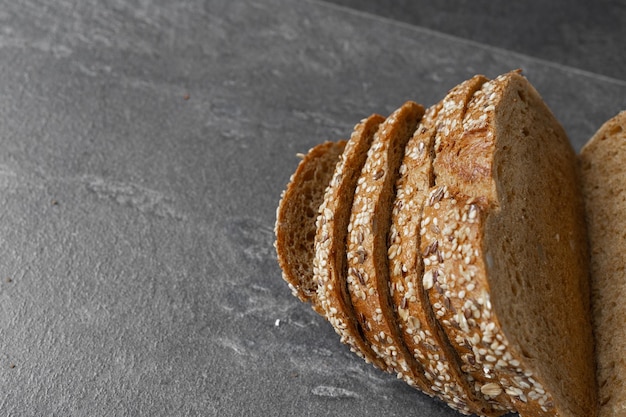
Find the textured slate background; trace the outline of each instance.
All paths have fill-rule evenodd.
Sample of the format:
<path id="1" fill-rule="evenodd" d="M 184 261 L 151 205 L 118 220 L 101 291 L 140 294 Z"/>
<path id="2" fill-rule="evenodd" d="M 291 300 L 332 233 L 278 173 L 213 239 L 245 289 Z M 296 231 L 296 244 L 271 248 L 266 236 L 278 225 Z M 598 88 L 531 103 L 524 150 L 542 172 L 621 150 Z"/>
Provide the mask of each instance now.
<path id="1" fill-rule="evenodd" d="M 578 149 L 605 119 L 626 107 L 626 82 L 562 66 L 515 53 L 315 1 L 266 0 L 226 1 L 21 0 L 0 2 L 0 354 L 0 414 L 15 416 L 325 416 L 452 416 L 456 413 L 359 361 L 342 345 L 328 324 L 294 298 L 282 282 L 272 246 L 275 210 L 279 196 L 298 161 L 295 155 L 324 140 L 347 137 L 356 121 L 373 112 L 388 113 L 408 99 L 431 105 L 457 83 L 478 72 L 491 76 L 522 67 L 566 128 Z"/>
<path id="2" fill-rule="evenodd" d="M 626 56 L 624 42 L 626 38 L 626 0 L 524 0 L 512 2 L 502 2 L 487 0 L 396 0 L 392 2 L 377 0 L 327 0 L 332 3 L 418 26 L 515 52 L 626 81 Z"/>

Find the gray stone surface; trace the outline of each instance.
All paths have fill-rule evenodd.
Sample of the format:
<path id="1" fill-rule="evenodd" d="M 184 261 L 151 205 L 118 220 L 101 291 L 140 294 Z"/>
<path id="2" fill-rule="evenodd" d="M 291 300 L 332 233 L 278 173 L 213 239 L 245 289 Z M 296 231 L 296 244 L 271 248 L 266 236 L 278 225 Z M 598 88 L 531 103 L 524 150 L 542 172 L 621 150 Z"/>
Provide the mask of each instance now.
<path id="1" fill-rule="evenodd" d="M 432 29 L 443 33 L 520 53 L 626 81 L 626 47 L 623 42 L 626 37 L 626 0 L 518 0 L 513 2 L 484 0 L 398 0 L 391 2 L 376 0 L 326 0 L 332 3 L 418 26 Z"/>
<path id="2" fill-rule="evenodd" d="M 355 122 L 372 112 L 388 113 L 409 98 L 430 105 L 458 82 L 478 72 L 493 76 L 514 68 L 522 67 L 568 130 L 575 147 L 580 147 L 602 122 L 626 106 L 626 84 L 520 55 L 314 2 L 282 0 L 251 1 L 136 1 L 20 0 L 0 4 L 0 414 L 12 416 L 405 416 L 452 416 L 456 413 L 361 362 L 343 346 L 327 323 L 293 297 L 280 277 L 272 246 L 275 209 L 281 192 L 298 161 L 295 155 L 324 140 L 346 138 Z"/>

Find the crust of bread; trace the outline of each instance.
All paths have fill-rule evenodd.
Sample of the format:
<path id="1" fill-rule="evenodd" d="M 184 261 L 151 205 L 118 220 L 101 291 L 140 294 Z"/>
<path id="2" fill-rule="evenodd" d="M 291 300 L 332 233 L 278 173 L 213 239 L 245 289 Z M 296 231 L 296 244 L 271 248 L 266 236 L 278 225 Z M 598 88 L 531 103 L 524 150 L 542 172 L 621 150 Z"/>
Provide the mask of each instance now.
<path id="1" fill-rule="evenodd" d="M 490 170 L 490 161 L 485 157 L 489 155 L 484 152 L 492 144 L 486 140 L 481 140 L 470 144 L 472 149 L 466 149 L 458 138 L 463 135 L 463 120 L 474 94 L 480 94 L 481 87 L 490 80 L 481 75 L 477 75 L 453 87 L 442 101 L 442 109 L 438 119 L 437 134 L 435 140 L 435 157 L 433 164 L 436 178 L 435 182 L 442 184 L 447 184 L 451 191 L 457 190 L 465 187 L 468 182 L 476 186 L 477 179 L 485 177 L 489 180 Z M 472 158 L 458 158 L 461 152 L 466 153 L 471 152 Z"/>
<path id="2" fill-rule="evenodd" d="M 325 192 L 323 201 L 319 208 L 319 213 L 316 223 L 314 270 L 314 276 L 318 283 L 317 295 L 319 304 L 325 317 L 332 325 L 341 338 L 341 342 L 347 344 L 354 353 L 383 370 L 388 370 L 385 362 L 374 353 L 364 337 L 356 316 L 347 288 L 346 280 L 347 274 L 346 239 L 348 226 L 356 184 L 375 133 L 385 117 L 372 115 L 356 126 L 337 164 L 329 185 Z"/>
<path id="3" fill-rule="evenodd" d="M 310 302 L 317 312 L 322 313 L 317 301 L 317 281 L 314 277 L 313 269 L 314 247 L 314 238 L 316 231 L 316 221 L 319 207 L 323 201 L 324 191 L 329 184 L 337 162 L 346 145 L 346 141 L 322 143 L 312 148 L 304 155 L 295 172 L 291 177 L 287 187 L 283 193 L 277 211 L 275 229 L 276 240 L 275 245 L 279 264 L 281 268 L 283 278 L 288 284 L 293 294 L 303 302 Z"/>
<path id="4" fill-rule="evenodd" d="M 459 352 L 467 370 L 474 373 L 478 388 L 487 396 L 507 396 L 520 415 L 594 416 L 596 412 L 593 352 L 590 320 L 587 255 L 583 206 L 577 182 L 576 157 L 563 130 L 532 86 L 516 71 L 484 84 L 471 101 L 463 120 L 463 132 L 441 150 L 441 163 L 435 162 L 436 187 L 423 214 L 422 228 L 425 238 L 421 248 L 431 253 L 424 261 L 433 279 L 428 294 L 437 318 L 446 330 L 450 341 Z"/>
<path id="5" fill-rule="evenodd" d="M 322 165 L 311 150 L 299 167 L 281 201 L 276 218 L 277 251 L 284 275 L 294 294 L 325 316 L 352 351 L 385 371 L 392 372 L 429 395 L 439 397 L 461 412 L 492 416 L 515 410 L 522 416 L 597 417 L 599 403 L 601 417 L 622 415 L 626 405 L 623 375 L 626 367 L 620 355 L 626 348 L 625 306 L 626 285 L 618 286 L 625 282 L 622 257 L 626 244 L 626 233 L 613 223 L 626 209 L 626 203 L 615 197 L 626 191 L 626 170 L 622 155 L 626 153 L 626 112 L 605 124 L 585 147 L 578 161 L 563 129 L 529 82 L 515 71 L 489 81 L 479 75 L 458 86 L 426 115 L 423 128 L 412 133 L 424 112 L 420 105 L 407 103 L 386 120 L 377 114 L 359 123 L 342 152 L 336 147 L 344 144 L 320 145 Z M 591 317 L 595 322 L 600 401 L 596 381 Z M 289 192 L 313 184 L 312 198 L 299 199 Z M 288 233 L 294 248 L 305 241 L 307 246 L 288 253 Z M 296 262 L 306 263 L 313 256 L 312 274 Z M 593 286 L 590 290 L 589 253 L 592 257 Z M 314 227 L 310 211 L 320 204 Z M 309 185 L 306 173 L 321 171 Z M 335 158 L 335 168 L 322 168 Z M 592 252 L 588 249 L 587 224 Z M 312 229 L 316 234 L 311 251 Z M 581 186 L 586 198 L 586 213 Z"/>
<path id="6" fill-rule="evenodd" d="M 380 125 L 368 152 L 367 159 L 357 182 L 348 229 L 347 248 L 348 274 L 347 280 L 349 293 L 358 319 L 365 336 L 374 351 L 386 364 L 389 370 L 396 373 L 411 385 L 418 387 L 428 394 L 433 395 L 429 382 L 424 378 L 422 366 L 410 355 L 402 340 L 389 293 L 388 278 L 387 238 L 394 195 L 394 186 L 406 144 L 413 134 L 424 112 L 424 108 L 413 102 L 407 102 L 392 114 Z"/>
<path id="7" fill-rule="evenodd" d="M 626 351 L 626 305 L 623 301 L 626 297 L 626 271 L 624 267 L 624 254 L 626 250 L 626 231 L 623 218 L 626 211 L 626 204 L 623 197 L 626 193 L 626 110 L 606 122 L 583 148 L 579 157 L 581 169 L 591 255 L 592 299 L 599 394 L 599 417 L 615 417 L 624 415 L 626 408 L 626 363 L 623 356 Z"/>
<path id="8" fill-rule="evenodd" d="M 423 211 L 421 249 L 425 257 L 424 286 L 428 294 L 435 316 L 447 333 L 448 339 L 462 361 L 462 370 L 474 380 L 473 388 L 490 403 L 503 400 L 512 413 L 515 409 L 503 388 L 499 376 L 482 368 L 498 364 L 500 357 L 495 354 L 507 347 L 506 340 L 498 333 L 496 328 L 486 328 L 492 318 L 488 288 L 476 284 L 475 276 L 486 271 L 482 257 L 476 257 L 474 246 L 476 241 L 482 237 L 482 210 L 479 200 L 457 194 L 451 195 L 446 186 L 434 188 Z M 505 355 L 503 361 L 514 359 L 509 355 Z M 492 358 L 497 360 L 491 365 Z"/>
<path id="9" fill-rule="evenodd" d="M 396 185 L 397 193 L 390 237 L 390 254 L 398 254 L 394 259 L 390 259 L 390 282 L 405 341 L 410 350 L 425 364 L 425 368 L 431 375 L 429 379 L 435 382 L 435 390 L 441 390 L 451 397 L 463 395 L 465 399 L 470 398 L 479 414 L 497 416 L 513 409 L 507 401 L 503 404 L 475 389 L 476 385 L 473 376 L 465 374 L 461 369 L 461 362 L 456 350 L 452 348 L 447 336 L 436 319 L 423 285 L 424 266 L 420 249 L 420 225 L 423 206 L 435 181 L 433 164 L 436 154 L 441 161 L 441 150 L 447 146 L 446 138 L 452 137 L 462 129 L 462 120 L 468 103 L 474 94 L 487 80 L 484 76 L 477 75 L 453 88 L 444 99 L 430 109 L 422 121 L 422 125 L 408 145 L 400 176 Z M 395 250 L 393 245 L 397 245 L 401 250 Z"/>
<path id="10" fill-rule="evenodd" d="M 479 159 L 483 157 L 482 149 L 478 148 L 473 159 L 458 161 L 459 138 L 463 135 L 463 119 L 474 96 L 489 79 L 481 75 L 477 75 L 455 86 L 442 101 L 442 109 L 440 113 L 435 141 L 435 159 L 433 163 L 434 178 L 432 192 L 423 216 L 427 219 L 434 216 L 430 207 L 450 189 L 457 193 L 460 188 L 465 188 L 468 181 L 474 186 L 476 175 L 491 172 L 480 164 L 490 163 Z M 513 412 L 515 409 L 508 396 L 503 392 L 497 395 L 492 395 L 493 391 L 486 394 L 481 387 L 492 381 L 483 379 L 484 373 L 476 366 L 470 366 L 466 363 L 467 355 L 472 355 L 472 352 L 465 343 L 457 343 L 449 341 L 459 357 L 465 359 L 461 366 L 462 371 L 468 375 L 471 382 L 474 395 L 483 397 L 486 402 L 491 405 L 491 412 L 501 414 L 505 411 Z M 439 291 L 440 287 L 429 283 L 437 277 L 439 270 L 431 261 L 425 272 L 425 280 L 429 284 L 428 299 L 434 304 L 438 305 L 444 301 L 443 296 Z M 431 256 L 437 251 L 432 236 L 423 236 L 422 245 L 422 253 L 425 258 Z M 441 325 L 447 328 L 450 322 L 440 320 Z M 435 306 L 431 306 L 435 312 L 440 312 Z M 485 141 L 481 141 L 479 145 L 489 144 Z M 468 173 L 473 177 L 466 181 Z M 447 334 L 451 335 L 453 331 L 447 329 Z M 443 183 L 447 187 L 440 187 Z"/>
<path id="11" fill-rule="evenodd" d="M 491 415 L 499 415 L 503 413 L 484 401 L 483 396 L 474 394 L 473 384 L 461 370 L 459 358 L 433 314 L 431 306 L 422 284 L 424 267 L 420 250 L 420 224 L 423 207 L 434 180 L 432 166 L 438 115 L 443 106 L 442 101 L 427 110 L 413 137 L 407 144 L 396 187 L 396 192 L 389 235 L 389 285 L 403 340 L 411 353 L 424 367 L 424 374 L 439 398 L 449 403 L 467 403 L 472 412 Z"/>

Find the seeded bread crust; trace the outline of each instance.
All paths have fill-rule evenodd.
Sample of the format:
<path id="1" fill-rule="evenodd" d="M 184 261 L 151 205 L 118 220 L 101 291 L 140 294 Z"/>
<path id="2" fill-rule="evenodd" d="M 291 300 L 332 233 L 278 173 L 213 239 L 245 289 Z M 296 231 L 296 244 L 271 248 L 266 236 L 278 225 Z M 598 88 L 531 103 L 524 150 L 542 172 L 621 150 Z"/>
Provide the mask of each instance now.
<path id="1" fill-rule="evenodd" d="M 393 310 L 388 286 L 387 233 L 389 229 L 391 209 L 394 195 L 393 189 L 406 144 L 412 135 L 424 112 L 423 107 L 413 102 L 407 102 L 386 119 L 380 126 L 369 149 L 366 161 L 357 184 L 348 229 L 347 249 L 348 271 L 348 290 L 358 319 L 366 338 L 379 357 L 384 360 L 389 370 L 395 372 L 410 384 L 416 386 L 432 396 L 430 385 L 423 376 L 422 368 L 404 346 Z"/>
<path id="2" fill-rule="evenodd" d="M 323 201 L 324 191 L 330 182 L 335 167 L 346 144 L 346 140 L 337 142 L 326 142 L 313 147 L 302 159 L 298 166 L 281 198 L 277 211 L 275 230 L 276 239 L 275 244 L 277 255 L 283 278 L 288 284 L 293 294 L 303 302 L 310 302 L 318 313 L 322 312 L 317 302 L 317 282 L 314 278 L 313 268 L 314 248 L 314 238 L 316 231 L 316 221 L 319 207 Z"/>
<path id="3" fill-rule="evenodd" d="M 459 161 L 457 153 L 461 147 L 460 142 L 456 139 L 463 134 L 463 120 L 474 94 L 480 94 L 481 87 L 490 80 L 481 75 L 477 75 L 453 87 L 442 101 L 442 108 L 437 124 L 437 132 L 435 140 L 435 157 L 433 164 L 436 178 L 435 182 L 446 184 L 454 191 L 465 186 L 468 174 L 474 176 L 485 172 L 483 165 L 489 164 L 480 158 L 484 158 L 481 147 L 491 146 L 489 142 L 477 142 L 471 152 L 479 160 L 467 161 Z M 482 115 L 479 117 L 487 117 Z"/>
<path id="4" fill-rule="evenodd" d="M 626 271 L 624 267 L 624 253 L 626 253 L 626 230 L 623 219 L 626 212 L 626 204 L 623 197 L 626 193 L 626 111 L 620 113 L 605 123 L 582 149 L 580 159 L 591 253 L 592 299 L 599 392 L 599 417 L 614 417 L 623 416 L 626 411 L 626 363 L 623 356 L 626 351 L 626 302 Z"/>
<path id="5" fill-rule="evenodd" d="M 389 236 L 389 286 L 403 340 L 410 352 L 424 367 L 424 375 L 438 397 L 448 403 L 467 404 L 466 412 L 470 407 L 473 412 L 487 412 L 491 407 L 484 402 L 482 396 L 475 396 L 467 378 L 460 369 L 460 360 L 448 342 L 445 334 L 435 319 L 427 296 L 422 285 L 423 262 L 419 251 L 420 233 L 420 223 L 423 206 L 433 181 L 432 164 L 437 117 L 444 102 L 440 102 L 427 110 L 413 137 L 407 144 L 403 160 L 396 183 L 396 195 L 393 207 Z"/>
<path id="6" fill-rule="evenodd" d="M 477 386 L 484 395 L 497 397 L 506 394 L 521 416 L 596 416 L 596 406 L 589 304 L 587 254 L 582 199 L 577 183 L 576 157 L 563 130 L 532 86 L 519 73 L 513 72 L 484 84 L 471 101 L 464 118 L 462 135 L 441 150 L 441 163 L 435 162 L 436 184 L 422 219 L 422 250 L 429 252 L 424 279 L 435 314 L 446 330 L 450 341 L 459 352 L 467 370 L 475 373 Z"/>
<path id="7" fill-rule="evenodd" d="M 458 150 L 454 149 L 457 144 L 456 138 L 461 136 L 463 132 L 463 119 L 474 96 L 488 80 L 484 75 L 477 75 L 461 83 L 452 89 L 442 101 L 442 109 L 438 119 L 437 134 L 435 140 L 434 152 L 436 156 L 433 162 L 433 188 L 437 184 L 455 184 L 456 178 L 452 177 L 458 170 L 446 168 L 458 163 Z M 507 395 L 493 395 L 493 393 L 486 393 L 482 386 L 492 381 L 481 381 L 482 374 L 468 371 L 468 368 L 461 358 L 464 353 L 462 344 L 457 344 L 453 341 L 448 340 L 460 361 L 460 366 L 472 388 L 473 396 L 481 397 L 488 406 L 481 411 L 483 415 L 498 415 L 515 410 Z M 422 248 L 422 256 L 426 258 L 432 255 L 432 251 L 437 249 L 432 245 Z M 434 199 L 438 198 L 443 190 L 430 194 L 427 204 L 431 205 Z M 431 303 L 431 308 L 436 318 L 435 309 L 433 305 L 433 293 L 431 288 L 427 293 L 427 297 Z M 479 149 L 475 156 L 479 158 L 483 155 Z M 459 165 L 465 170 L 467 161 Z M 431 277 L 424 275 L 425 283 Z M 447 330 L 448 338 L 451 332 Z"/>
<path id="8" fill-rule="evenodd" d="M 481 75 L 476 75 L 453 88 L 442 101 L 442 108 L 437 124 L 437 132 L 435 140 L 435 158 L 433 166 L 435 180 L 433 182 L 439 185 L 431 195 L 428 204 L 433 204 L 433 200 L 439 199 L 448 188 L 442 188 L 440 184 L 446 184 L 455 191 L 467 184 L 458 175 L 463 175 L 467 162 L 476 164 L 475 160 L 458 163 L 458 144 L 457 139 L 463 135 L 463 120 L 474 94 L 480 94 L 481 87 L 489 80 Z M 482 397 L 490 406 L 491 410 L 486 410 L 485 414 L 495 413 L 500 415 L 505 411 L 516 411 L 508 396 L 503 392 L 497 395 L 493 395 L 493 389 L 487 395 L 481 387 L 492 381 L 483 379 L 484 373 L 475 366 L 470 366 L 462 363 L 461 368 L 466 374 L 472 386 L 472 391 L 474 395 Z M 430 282 L 432 278 L 431 274 L 437 277 L 438 270 L 429 268 L 423 280 L 429 284 L 428 297 L 430 301 L 437 304 L 442 302 L 440 293 L 434 292 Z M 452 345 L 459 356 L 463 358 L 473 353 L 464 343 L 457 344 L 452 341 Z M 425 258 L 430 257 L 437 248 L 430 242 L 429 246 L 422 247 L 422 253 Z M 479 150 L 476 156 L 479 158 L 483 156 L 483 151 Z M 476 165 L 469 167 L 470 172 L 475 170 Z M 480 145 L 487 144 L 487 142 L 480 142 Z M 438 310 L 431 305 L 434 311 Z M 442 326 L 448 326 L 447 322 Z M 450 329 L 446 333 L 451 334 Z"/>
<path id="9" fill-rule="evenodd" d="M 315 279 L 318 283 L 317 293 L 318 303 L 327 319 L 341 338 L 341 342 L 347 344 L 354 353 L 383 370 L 388 370 L 384 361 L 375 354 L 364 338 L 362 330 L 357 320 L 347 288 L 346 279 L 347 275 L 346 240 L 348 225 L 356 184 L 375 133 L 384 118 L 378 115 L 372 115 L 356 126 L 337 164 L 329 185 L 325 192 L 323 201 L 319 208 L 319 215 L 316 222 L 315 251 L 313 263 Z"/>
<path id="10" fill-rule="evenodd" d="M 451 196 L 446 186 L 434 188 L 423 211 L 422 230 L 423 239 L 421 248 L 425 257 L 424 286 L 428 293 L 436 317 L 446 330 L 448 337 L 462 360 L 462 370 L 474 379 L 474 387 L 489 403 L 505 397 L 504 401 L 513 413 L 515 407 L 507 396 L 524 394 L 520 387 L 531 382 L 522 374 L 514 384 L 491 368 L 508 366 L 520 366 L 519 361 L 515 360 L 508 351 L 508 342 L 496 324 L 488 290 L 476 282 L 477 275 L 484 274 L 486 270 L 483 259 L 476 255 L 475 244 L 481 238 L 483 210 L 479 199 L 458 195 Z"/>
<path id="11" fill-rule="evenodd" d="M 626 187 L 626 173 L 620 152 L 626 153 L 626 114 L 604 126 L 585 148 L 579 164 L 564 131 L 533 87 L 516 71 L 488 81 L 480 75 L 456 87 L 422 122 L 426 128 L 391 139 L 381 140 L 398 129 L 397 114 L 416 103 L 407 104 L 387 120 L 377 115 L 359 123 L 333 169 L 316 167 L 312 149 L 307 169 L 333 171 L 332 178 L 316 181 L 310 202 L 283 193 L 281 207 L 291 200 L 305 210 L 318 205 L 320 189 L 328 182 L 315 224 L 314 248 L 292 253 L 301 260 L 313 256 L 313 279 L 297 271 L 290 285 L 294 294 L 324 315 L 351 350 L 375 366 L 397 375 L 428 394 L 442 399 L 461 412 L 495 417 L 506 411 L 517 411 L 522 416 L 596 417 L 599 402 L 602 417 L 622 415 L 626 401 L 621 354 L 626 346 L 626 326 L 621 325 L 626 309 L 622 300 L 626 289 L 614 287 L 624 281 L 621 258 L 626 246 L 626 235 L 614 222 L 626 209 L 619 196 Z M 583 199 L 578 180 L 582 166 L 593 260 L 594 309 L 602 397 L 598 403 L 593 350 L 589 257 Z M 302 231 L 291 231 L 295 241 L 305 242 L 312 229 L 310 214 L 292 215 L 289 227 L 302 223 Z M 284 251 L 278 256 L 283 270 L 293 268 Z M 276 224 L 277 241 L 287 241 L 279 236 L 280 206 Z"/>

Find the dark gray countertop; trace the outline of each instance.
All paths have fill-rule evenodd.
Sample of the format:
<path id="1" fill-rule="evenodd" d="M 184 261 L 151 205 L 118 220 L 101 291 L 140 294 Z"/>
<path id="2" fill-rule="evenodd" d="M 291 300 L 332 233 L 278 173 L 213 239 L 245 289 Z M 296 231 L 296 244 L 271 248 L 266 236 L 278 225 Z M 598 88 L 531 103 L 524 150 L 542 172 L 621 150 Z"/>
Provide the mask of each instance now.
<path id="1" fill-rule="evenodd" d="M 2 3 L 0 10 L 0 371 L 0 414 L 14 416 L 452 416 L 456 413 L 363 363 L 342 346 L 328 324 L 293 297 L 281 279 L 272 245 L 275 210 L 281 192 L 298 162 L 295 155 L 322 141 L 345 138 L 359 119 L 373 112 L 386 114 L 410 98 L 427 105 L 439 100 L 452 86 L 478 72 L 491 76 L 521 67 L 565 126 L 577 149 L 605 120 L 626 107 L 625 82 L 314 1 L 120 1 L 22 0 Z"/>
<path id="2" fill-rule="evenodd" d="M 608 76 L 626 81 L 626 56 L 624 42 L 626 38 L 626 0 L 520 0 L 513 2 L 501 2 L 489 0 L 395 0 L 391 2 L 379 0 L 325 0 L 332 3 L 353 8 L 380 16 L 435 30 L 512 51 L 520 52 L 527 55 Z"/>

